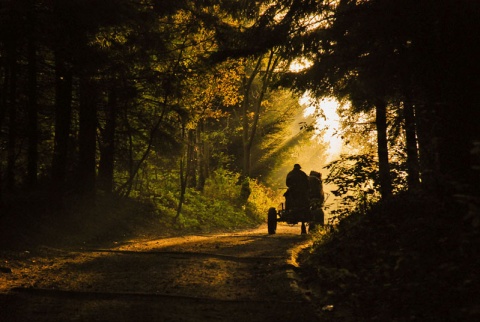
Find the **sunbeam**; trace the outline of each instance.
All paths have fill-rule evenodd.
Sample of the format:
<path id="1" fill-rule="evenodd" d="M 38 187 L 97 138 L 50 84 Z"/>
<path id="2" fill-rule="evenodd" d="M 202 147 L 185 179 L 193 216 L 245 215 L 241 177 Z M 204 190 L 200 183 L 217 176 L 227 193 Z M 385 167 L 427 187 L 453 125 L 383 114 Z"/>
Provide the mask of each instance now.
<path id="1" fill-rule="evenodd" d="M 320 101 L 313 100 L 308 93 L 305 93 L 300 100 L 300 104 L 306 107 L 304 113 L 305 116 L 310 116 L 316 113 L 317 115 L 315 125 L 317 134 L 325 142 L 329 144 L 326 152 L 327 156 L 326 162 L 330 162 L 339 156 L 343 147 L 343 140 L 338 134 L 338 130 L 340 126 L 339 119 L 337 112 L 337 108 L 339 107 L 339 103 L 335 98 L 329 97 L 322 98 Z"/>

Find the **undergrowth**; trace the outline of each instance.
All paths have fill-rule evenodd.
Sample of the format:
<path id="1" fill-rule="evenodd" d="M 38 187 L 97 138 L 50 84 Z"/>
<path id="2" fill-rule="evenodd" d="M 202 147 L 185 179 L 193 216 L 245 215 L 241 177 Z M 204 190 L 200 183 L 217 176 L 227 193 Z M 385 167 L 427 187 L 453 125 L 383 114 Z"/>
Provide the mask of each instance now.
<path id="1" fill-rule="evenodd" d="M 301 257 L 302 272 L 310 283 L 318 288 L 321 296 L 322 321 L 480 321 L 480 285 L 478 273 L 480 269 L 480 236 L 477 228 L 464 221 L 467 211 L 464 207 L 451 200 L 441 200 L 425 194 L 400 193 L 388 201 L 376 203 L 365 213 L 355 212 L 344 218 L 335 226 L 318 233 L 312 248 Z"/>
<path id="2" fill-rule="evenodd" d="M 162 191 L 151 199 L 161 215 L 170 219 L 175 229 L 183 231 L 198 232 L 224 231 L 248 228 L 256 226 L 265 220 L 269 205 L 273 197 L 272 191 L 254 180 L 248 179 L 239 183 L 239 174 L 223 170 L 217 170 L 208 179 L 202 192 L 198 191 L 193 188 L 187 188 L 183 205 L 180 214 L 177 214 L 178 192 L 174 191 Z"/>
<path id="3" fill-rule="evenodd" d="M 175 175 L 162 176 L 160 185 L 150 181 L 150 188 L 141 192 L 135 191 L 130 198 L 123 198 L 113 195 L 98 194 L 93 198 L 81 198 L 75 195 L 66 196 L 60 204 L 46 190 L 38 191 L 27 194 L 13 196 L 3 204 L 0 220 L 0 248 L 18 247 L 40 245 L 104 245 L 123 242 L 133 238 L 151 238 L 166 236 L 230 231 L 255 227 L 265 221 L 266 214 L 274 196 L 270 190 L 254 180 L 247 180 L 239 185 L 239 174 L 221 170 L 212 174 L 207 181 L 203 193 L 192 188 L 187 189 L 182 211 L 177 215 L 179 190 Z"/>

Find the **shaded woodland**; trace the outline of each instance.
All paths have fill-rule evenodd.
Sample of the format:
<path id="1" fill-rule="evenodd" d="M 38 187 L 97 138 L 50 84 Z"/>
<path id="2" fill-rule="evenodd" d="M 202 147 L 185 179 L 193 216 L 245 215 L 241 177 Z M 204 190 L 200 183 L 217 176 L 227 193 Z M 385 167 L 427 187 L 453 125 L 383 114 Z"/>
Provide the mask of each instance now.
<path id="1" fill-rule="evenodd" d="M 226 182 L 237 173 L 247 180 L 267 173 L 277 164 L 276 159 L 305 135 L 300 134 L 284 141 L 288 122 L 300 113 L 298 103 L 288 89 L 274 88 L 270 86 L 288 66 L 276 47 L 249 57 L 217 60 L 210 58 L 219 48 L 221 20 L 239 26 L 252 23 L 261 11 L 261 5 L 247 8 L 233 4 L 187 1 L 40 1 L 2 1 L 0 53 L 1 60 L 0 123 L 1 131 L 0 196 L 4 218 L 12 219 L 24 212 L 63 216 L 74 202 L 93 207 L 99 197 L 146 199 L 158 199 L 162 207 L 175 211 L 174 220 L 179 218 L 188 191 L 204 192 L 206 180 L 218 169 Z M 240 193 L 237 197 L 239 206 L 246 197 Z"/>

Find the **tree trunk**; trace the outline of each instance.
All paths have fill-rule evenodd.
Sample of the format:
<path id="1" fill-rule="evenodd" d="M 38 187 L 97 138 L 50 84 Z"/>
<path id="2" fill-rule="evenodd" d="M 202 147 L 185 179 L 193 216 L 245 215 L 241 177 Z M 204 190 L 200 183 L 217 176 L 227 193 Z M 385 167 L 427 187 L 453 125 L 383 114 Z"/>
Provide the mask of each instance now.
<path id="1" fill-rule="evenodd" d="M 133 141 L 133 131 L 131 126 L 129 122 L 128 115 L 125 110 L 123 117 L 123 122 L 125 122 L 126 130 L 126 134 L 128 138 L 128 169 L 129 179 L 124 183 L 117 189 L 117 194 L 118 194 L 124 197 L 128 197 L 131 191 L 133 182 L 135 167 L 134 160 L 134 156 L 133 148 L 134 150 Z"/>
<path id="2" fill-rule="evenodd" d="M 185 199 L 186 190 L 187 186 L 186 174 L 185 173 L 184 158 L 183 155 L 180 159 L 180 191 L 179 202 L 177 208 L 176 216 L 175 216 L 173 221 L 175 224 L 180 216 Z"/>
<path id="3" fill-rule="evenodd" d="M 176 215 L 173 221 L 175 224 L 180 216 L 185 199 L 188 177 L 188 168 L 186 169 L 185 163 L 189 164 L 183 160 L 188 157 L 188 148 L 187 146 L 187 151 L 184 152 L 180 158 L 179 169 L 180 191 L 179 201 L 178 203 Z M 182 125 L 182 138 L 185 139 L 185 125 Z"/>
<path id="4" fill-rule="evenodd" d="M 243 108 L 242 113 L 243 111 L 243 122 L 242 120 L 243 126 L 242 124 L 243 130 L 243 140 L 242 138 L 243 146 L 243 176 L 248 177 L 250 176 L 250 168 L 251 162 L 250 158 L 251 152 L 250 147 L 248 143 L 249 133 L 248 110 L 249 100 L 245 97 L 244 96 Z M 245 96 L 249 96 L 249 93 L 246 93 Z"/>
<path id="5" fill-rule="evenodd" d="M 8 71 L 8 67 L 6 64 L 2 66 L 4 72 L 3 75 L 3 79 L 2 86 L 0 90 L 0 128 L 3 128 L 3 124 L 5 119 L 8 107 L 8 103 L 7 96 L 9 85 L 9 78 L 10 76 Z M 0 205 L 3 198 L 4 178 L 3 177 L 3 162 L 0 162 Z"/>
<path id="6" fill-rule="evenodd" d="M 480 109 L 479 106 L 470 105 L 469 100 L 460 95 L 454 102 L 444 102 L 436 106 L 438 112 L 439 124 L 437 128 L 438 146 L 438 164 L 440 173 L 450 184 L 453 182 L 463 183 L 471 182 L 473 174 L 470 170 L 471 166 L 472 158 L 471 152 L 473 140 L 475 139 L 474 133 L 480 128 L 480 120 L 475 117 L 475 110 Z M 445 182 L 440 184 L 445 187 Z M 478 182 L 473 184 L 478 186 Z"/>
<path id="7" fill-rule="evenodd" d="M 7 190 L 10 191 L 14 189 L 15 183 L 15 152 L 17 136 L 17 109 L 16 102 L 17 80 L 17 58 L 16 45 L 14 41 L 12 41 L 8 49 L 8 71 L 10 76 L 9 79 L 10 81 L 8 91 L 8 131 L 7 154 L 6 183 Z"/>
<path id="8" fill-rule="evenodd" d="M 252 94 L 252 85 L 255 78 L 260 70 L 261 64 L 263 57 L 259 57 L 255 66 L 250 76 L 245 76 L 243 82 L 243 91 L 242 114 L 242 128 L 243 134 L 242 138 L 243 148 L 243 176 L 248 177 L 250 176 L 251 168 L 251 157 L 250 134 L 249 114 L 250 102 L 250 97 Z"/>
<path id="9" fill-rule="evenodd" d="M 410 100 L 406 100 L 404 103 L 404 107 L 403 111 L 405 123 L 406 144 L 407 158 L 407 183 L 409 189 L 414 189 L 418 187 L 419 183 L 419 167 L 418 152 L 416 134 L 416 129 L 414 107 Z"/>
<path id="10" fill-rule="evenodd" d="M 27 104 L 28 124 L 28 154 L 27 177 L 27 183 L 31 188 L 35 187 L 37 183 L 38 161 L 38 125 L 37 102 L 37 68 L 36 45 L 35 24 L 36 26 L 36 15 L 34 10 L 35 2 L 34 0 L 29 1 L 27 25 L 28 31 L 28 100 Z"/>
<path id="11" fill-rule="evenodd" d="M 114 180 L 114 164 L 115 142 L 116 114 L 117 104 L 116 89 L 111 89 L 108 100 L 106 113 L 106 119 L 105 128 L 103 132 L 102 141 L 100 145 L 100 156 L 98 176 L 98 186 L 108 194 L 112 193 Z"/>
<path id="12" fill-rule="evenodd" d="M 392 191 L 392 187 L 390 174 L 390 170 L 388 156 L 387 124 L 386 117 L 386 102 L 378 100 L 375 105 L 376 111 L 377 142 L 379 163 L 379 170 L 380 190 L 382 198 L 386 198 L 391 195 Z"/>
<path id="13" fill-rule="evenodd" d="M 203 165 L 204 163 L 203 171 L 205 180 L 209 178 L 210 176 L 210 166 L 211 150 L 211 146 L 209 142 L 205 140 L 203 142 L 203 158 L 204 160 Z"/>
<path id="14" fill-rule="evenodd" d="M 128 131 L 129 139 L 129 158 L 130 156 L 129 165 L 130 166 L 129 173 L 129 178 L 118 190 L 119 192 L 126 191 L 122 194 L 124 197 L 128 197 L 131 191 L 134 180 L 137 175 L 140 168 L 143 163 L 148 157 L 153 146 L 155 136 L 159 129 L 167 112 L 165 107 L 160 116 L 154 126 L 150 131 L 147 147 L 144 152 L 142 156 L 135 166 L 133 156 L 133 141 L 131 127 L 128 123 L 128 118 L 126 119 Z M 166 104 L 166 100 L 165 98 L 165 106 Z"/>
<path id="15" fill-rule="evenodd" d="M 428 189 L 436 189 L 436 178 L 439 172 L 438 151 L 438 139 L 434 128 L 438 126 L 438 121 L 433 106 L 425 105 L 418 106 L 416 116 L 419 151 L 419 160 L 421 181 L 423 186 Z"/>
<path id="16" fill-rule="evenodd" d="M 66 178 L 68 155 L 68 144 L 71 125 L 72 103 L 72 72 L 66 67 L 65 54 L 62 50 L 57 48 L 55 52 L 55 123 L 54 146 L 52 165 L 52 189 L 54 194 L 60 194 L 64 191 Z"/>
<path id="17" fill-rule="evenodd" d="M 77 181 L 79 190 L 80 193 L 86 196 L 94 195 L 95 191 L 96 161 L 96 130 L 97 126 L 96 105 L 96 97 L 97 95 L 94 82 L 88 75 L 82 75 L 80 78 L 80 92 L 79 131 L 79 152 L 78 177 Z"/>
<path id="18" fill-rule="evenodd" d="M 187 158 L 186 162 L 187 162 L 186 168 L 188 169 L 187 175 L 188 177 L 187 182 L 187 186 L 191 188 L 195 188 L 197 184 L 196 156 L 195 153 L 196 149 L 196 145 L 195 130 L 191 129 L 188 130 L 187 145 Z M 198 127 L 197 130 L 198 132 Z"/>
<path id="19" fill-rule="evenodd" d="M 252 84 L 253 80 L 260 71 L 262 61 L 264 57 L 260 57 L 255 68 L 250 77 L 248 85 L 246 88 L 245 97 L 249 99 L 245 101 L 246 103 L 244 107 L 244 135 L 243 140 L 244 148 L 243 146 L 244 158 L 244 171 L 243 175 L 247 177 L 251 176 L 252 169 L 251 162 L 251 153 L 254 141 L 256 137 L 256 133 L 261 112 L 261 106 L 270 83 L 273 72 L 277 65 L 280 57 L 275 58 L 275 54 L 274 50 L 271 50 L 269 55 L 268 60 L 261 82 L 261 87 L 253 102 L 253 118 L 251 126 L 249 126 L 248 109 L 251 101 L 249 100 L 252 90 Z"/>
<path id="20" fill-rule="evenodd" d="M 205 158 L 205 143 L 202 136 L 204 130 L 202 121 L 200 121 L 197 127 L 196 135 L 197 151 L 197 168 L 198 176 L 197 181 L 196 190 L 203 192 L 207 176 L 206 175 L 206 164 L 207 160 Z"/>

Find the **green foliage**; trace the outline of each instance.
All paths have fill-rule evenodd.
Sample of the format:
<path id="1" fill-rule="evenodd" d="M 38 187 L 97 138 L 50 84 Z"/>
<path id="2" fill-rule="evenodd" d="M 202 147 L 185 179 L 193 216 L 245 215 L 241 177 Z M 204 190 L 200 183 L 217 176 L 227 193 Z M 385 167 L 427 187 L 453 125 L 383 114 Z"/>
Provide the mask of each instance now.
<path id="1" fill-rule="evenodd" d="M 264 220 L 269 208 L 273 205 L 279 204 L 281 202 L 279 199 L 279 195 L 277 194 L 271 189 L 265 186 L 256 180 L 249 180 L 249 184 L 251 189 L 251 193 L 247 202 L 245 205 L 245 209 L 247 216 L 252 217 L 258 217 L 263 220 Z"/>
<path id="2" fill-rule="evenodd" d="M 379 189 L 378 166 L 378 162 L 373 154 L 348 155 L 342 154 L 339 159 L 331 162 L 324 167 L 330 172 L 324 183 L 332 183 L 338 186 L 337 190 L 331 191 L 335 196 L 340 197 L 349 193 L 360 190 L 369 195 L 375 195 Z M 394 191 L 400 191 L 404 190 L 406 185 L 405 178 L 405 166 L 403 161 L 406 157 L 396 158 L 400 161 L 390 162 L 390 173 L 394 186 Z"/>
<path id="3" fill-rule="evenodd" d="M 380 199 L 380 195 L 379 191 L 380 187 L 378 167 L 378 162 L 373 154 L 348 155 L 342 154 L 339 159 L 331 162 L 324 167 L 330 172 L 324 182 L 327 184 L 333 184 L 338 188 L 331 191 L 340 201 L 340 205 L 337 209 L 330 211 L 333 215 L 333 220 L 346 216 L 353 210 L 364 214 L 369 208 L 372 203 L 376 202 Z M 394 187 L 395 192 L 404 190 L 406 186 L 405 166 L 403 161 L 404 157 L 400 156 L 395 159 L 400 161 L 390 162 L 390 173 Z"/>
<path id="4" fill-rule="evenodd" d="M 451 200 L 441 200 L 425 194 L 400 193 L 391 199 L 374 204 L 366 213 L 353 212 L 335 227 L 318 235 L 310 252 L 302 257 L 302 266 L 307 277 L 322 289 L 322 305 L 334 305 L 333 312 L 325 312 L 325 317 L 329 321 L 472 321 L 480 318 L 478 313 L 480 281 L 477 273 L 480 266 L 479 253 L 480 237 L 479 230 L 461 221 L 468 209 Z"/>
<path id="5" fill-rule="evenodd" d="M 161 176 L 160 185 L 150 185 L 157 188 L 151 190 L 150 198 L 153 202 L 159 216 L 173 222 L 176 229 L 183 232 L 206 232 L 232 230 L 253 227 L 265 220 L 268 205 L 272 203 L 272 194 L 270 190 L 256 181 L 249 179 L 245 179 L 243 188 L 238 174 L 222 169 L 218 169 L 207 179 L 203 193 L 192 188 L 187 188 L 181 214 L 175 222 L 179 193 L 179 187 L 174 184 L 179 181 L 177 173 L 171 172 L 167 175 Z M 245 188 L 249 188 L 250 194 L 244 194 Z M 145 199 L 149 197 L 144 194 Z"/>
<path id="6" fill-rule="evenodd" d="M 338 197 L 360 189 L 366 194 L 373 194 L 378 188 L 378 165 L 373 155 L 348 155 L 342 154 L 338 160 L 333 161 L 324 167 L 329 170 L 329 174 L 324 183 L 332 183 L 338 186 L 337 190 L 332 191 L 333 194 Z"/>

